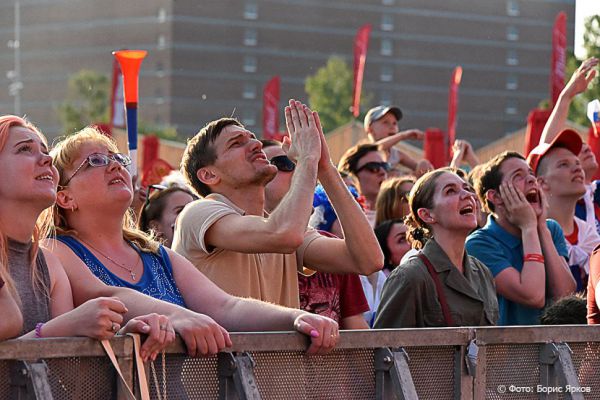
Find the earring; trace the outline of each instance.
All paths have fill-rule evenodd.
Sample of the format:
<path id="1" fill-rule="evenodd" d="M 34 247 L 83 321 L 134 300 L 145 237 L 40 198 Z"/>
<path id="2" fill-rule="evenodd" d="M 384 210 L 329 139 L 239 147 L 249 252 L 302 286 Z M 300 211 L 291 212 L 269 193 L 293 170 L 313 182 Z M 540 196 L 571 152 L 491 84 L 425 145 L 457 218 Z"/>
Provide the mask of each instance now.
<path id="1" fill-rule="evenodd" d="M 71 212 L 75 212 L 77 208 L 73 205 L 71 207 Z"/>

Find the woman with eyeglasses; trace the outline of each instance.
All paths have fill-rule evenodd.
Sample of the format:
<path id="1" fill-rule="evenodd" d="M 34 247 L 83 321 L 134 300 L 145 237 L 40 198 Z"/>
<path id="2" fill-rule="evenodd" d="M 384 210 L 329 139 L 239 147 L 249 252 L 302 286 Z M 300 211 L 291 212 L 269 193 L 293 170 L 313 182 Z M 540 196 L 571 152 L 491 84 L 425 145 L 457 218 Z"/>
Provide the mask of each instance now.
<path id="1" fill-rule="evenodd" d="M 110 339 L 120 328 L 128 311 L 123 302 L 115 297 L 94 298 L 87 293 L 87 301 L 78 297 L 80 306 L 75 309 L 73 292 L 76 288 L 69 280 L 60 262 L 45 249 L 40 248 L 43 229 L 37 219 L 43 211 L 55 202 L 58 176 L 49 156 L 46 139 L 36 127 L 20 117 L 5 115 L 0 118 L 0 279 L 0 307 L 2 314 L 0 325 L 0 338 L 14 337 L 20 333 L 25 337 L 87 336 L 98 339 Z M 150 333 L 151 324 L 158 328 L 158 323 L 170 324 L 167 318 L 156 315 L 132 318 L 123 330 Z M 174 333 L 167 335 L 163 334 L 158 346 L 150 351 L 156 353 L 161 345 L 170 343 L 175 337 Z M 115 291 L 106 291 L 104 295 L 115 295 Z M 155 330 L 151 335 L 158 339 Z"/>
<path id="2" fill-rule="evenodd" d="M 186 205 L 198 198 L 189 189 L 176 185 L 168 187 L 160 185 L 149 185 L 145 202 L 140 211 L 138 219 L 138 228 L 143 231 L 149 233 L 153 232 L 156 238 L 162 242 L 165 247 L 171 247 L 176 219 Z"/>
<path id="3" fill-rule="evenodd" d="M 213 354 L 231 343 L 224 328 L 239 331 L 296 330 L 311 337 L 309 352 L 321 353 L 330 350 L 322 335 L 333 321 L 295 309 L 291 309 L 255 300 L 231 296 L 213 283 L 185 258 L 160 244 L 150 235 L 135 227 L 129 207 L 133 196 L 131 177 L 126 167 L 131 162 L 128 157 L 119 154 L 116 143 L 93 128 L 87 128 L 58 143 L 52 151 L 53 162 L 60 174 L 60 187 L 53 213 L 54 229 L 57 235 L 53 245 L 53 251 L 63 263 L 76 264 L 88 269 L 107 285 L 130 288 L 154 297 L 212 317 L 219 323 L 217 333 L 214 326 L 215 321 L 205 315 L 210 322 L 206 332 L 215 334 L 205 338 L 202 344 Z"/>
<path id="4" fill-rule="evenodd" d="M 449 169 L 439 169 L 428 173 L 419 178 L 412 189 L 409 198 L 410 215 L 406 219 L 409 239 L 421 252 L 396 268 L 389 276 L 384 286 L 374 328 L 395 328 L 496 325 L 498 315 L 498 304 L 492 275 L 485 265 L 466 253 L 464 245 L 466 237 L 477 225 L 476 198 L 471 186 Z"/>

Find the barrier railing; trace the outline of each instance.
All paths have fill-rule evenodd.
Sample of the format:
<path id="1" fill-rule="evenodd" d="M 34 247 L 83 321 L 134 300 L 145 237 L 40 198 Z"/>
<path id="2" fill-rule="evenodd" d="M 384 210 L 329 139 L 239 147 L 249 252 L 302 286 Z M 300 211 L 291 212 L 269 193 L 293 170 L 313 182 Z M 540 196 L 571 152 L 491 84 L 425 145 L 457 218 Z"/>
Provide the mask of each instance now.
<path id="1" fill-rule="evenodd" d="M 306 356 L 307 339 L 297 333 L 289 332 L 232 334 L 233 347 L 215 357 L 201 358 L 187 358 L 182 343 L 178 342 L 168 348 L 164 362 L 159 355 L 153 366 L 148 363 L 146 369 L 152 398 L 185 399 L 514 399 L 569 399 L 600 398 L 600 326 L 570 326 L 550 327 L 520 327 L 417 329 L 359 331 L 342 331 L 339 345 L 332 353 L 322 356 Z M 36 398 L 41 399 L 128 399 L 126 392 L 119 382 L 115 371 L 99 342 L 81 338 L 58 338 L 54 339 L 14 340 L 0 343 L 0 399 Z M 117 337 L 110 341 L 128 385 L 135 387 L 134 345 L 130 337 Z"/>

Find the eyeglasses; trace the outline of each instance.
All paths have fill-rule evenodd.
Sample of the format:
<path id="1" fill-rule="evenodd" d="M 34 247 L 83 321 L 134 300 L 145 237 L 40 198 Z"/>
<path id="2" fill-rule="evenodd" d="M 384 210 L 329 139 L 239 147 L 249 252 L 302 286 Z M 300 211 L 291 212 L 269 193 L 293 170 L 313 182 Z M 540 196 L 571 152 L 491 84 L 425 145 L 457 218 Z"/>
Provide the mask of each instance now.
<path id="1" fill-rule="evenodd" d="M 92 167 L 98 167 L 107 166 L 112 161 L 118 162 L 121 166 L 125 167 L 131 164 L 131 160 L 129 156 L 124 154 L 119 153 L 109 154 L 93 153 L 87 157 L 83 161 L 76 169 L 73 173 L 62 186 L 66 187 L 76 174 L 87 164 Z"/>
<path id="2" fill-rule="evenodd" d="M 390 166 L 391 165 L 386 162 L 368 162 L 356 170 L 356 174 L 363 170 L 367 169 L 366 170 L 372 173 L 377 173 L 382 169 L 386 172 L 390 171 Z"/>
<path id="3" fill-rule="evenodd" d="M 150 185 L 149 185 L 146 191 L 146 196 L 144 206 L 143 208 L 146 208 L 149 204 L 151 195 L 157 192 L 157 191 L 161 191 L 167 189 L 167 187 L 163 185 L 154 184 Z"/>
<path id="4" fill-rule="evenodd" d="M 290 172 L 294 171 L 296 165 L 295 164 L 290 158 L 285 155 L 280 155 L 282 156 L 277 156 L 272 158 L 270 161 L 271 164 L 277 167 L 278 170 L 284 172 Z"/>

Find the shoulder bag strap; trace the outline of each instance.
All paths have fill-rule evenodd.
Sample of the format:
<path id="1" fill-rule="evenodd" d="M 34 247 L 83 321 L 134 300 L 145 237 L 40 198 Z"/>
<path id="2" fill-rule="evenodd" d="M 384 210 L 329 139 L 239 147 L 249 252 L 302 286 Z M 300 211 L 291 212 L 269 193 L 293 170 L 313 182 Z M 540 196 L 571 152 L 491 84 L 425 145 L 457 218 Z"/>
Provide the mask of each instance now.
<path id="1" fill-rule="evenodd" d="M 454 326 L 454 325 L 449 308 L 444 291 L 438 275 L 433 266 L 427 257 L 421 252 L 417 255 L 425 265 L 427 267 L 428 271 L 434 282 L 436 289 L 437 295 L 441 305 L 443 315 L 447 326 Z"/>

